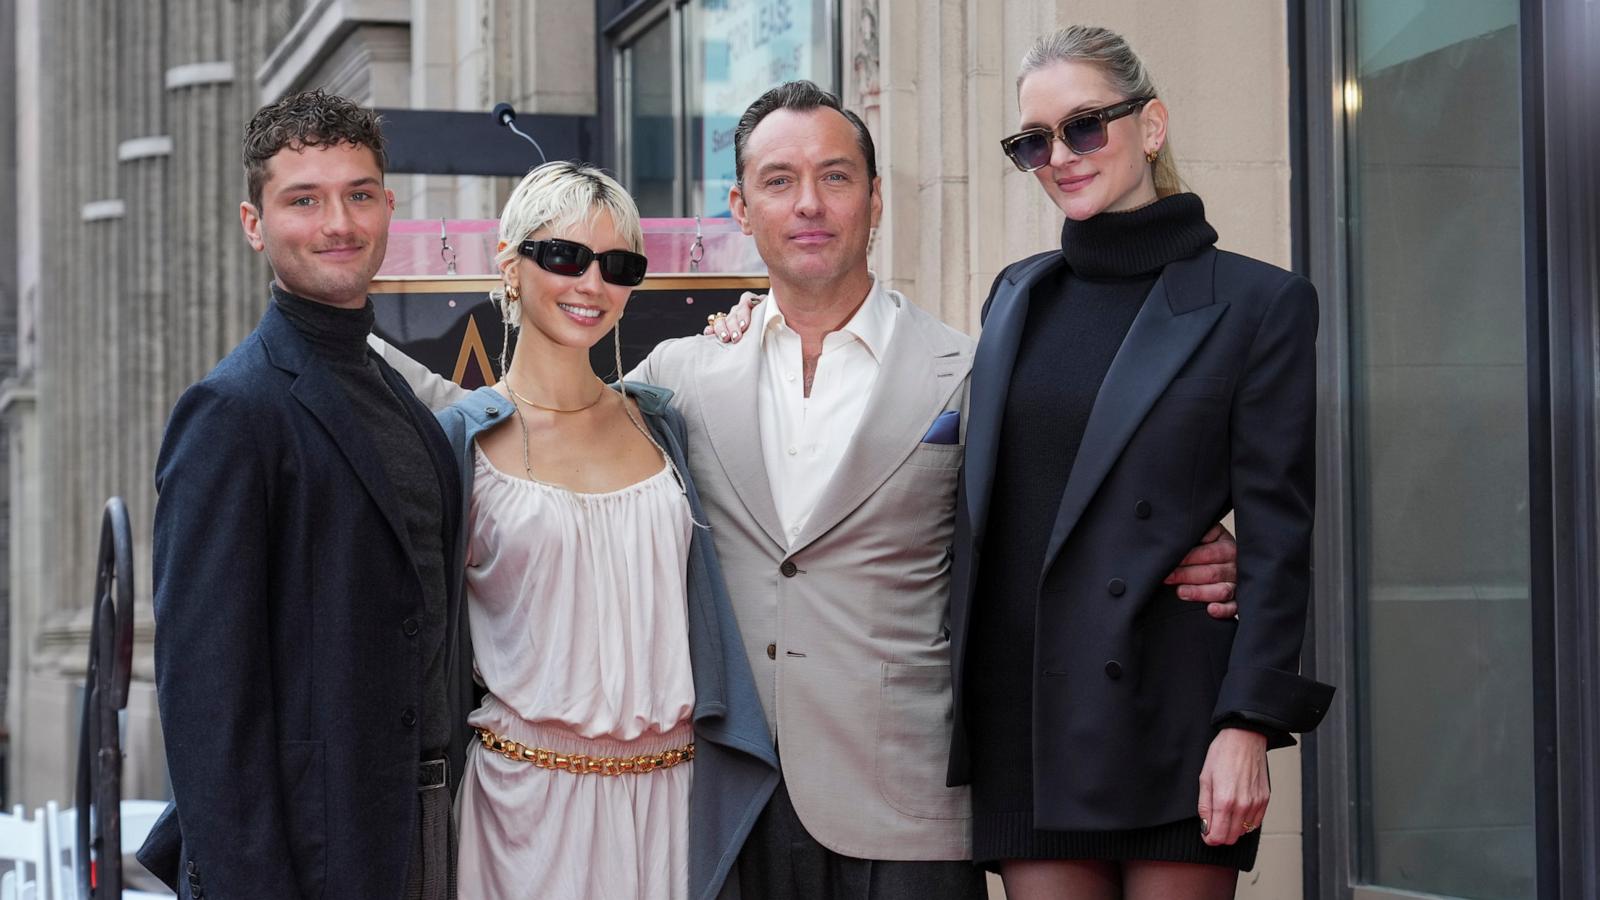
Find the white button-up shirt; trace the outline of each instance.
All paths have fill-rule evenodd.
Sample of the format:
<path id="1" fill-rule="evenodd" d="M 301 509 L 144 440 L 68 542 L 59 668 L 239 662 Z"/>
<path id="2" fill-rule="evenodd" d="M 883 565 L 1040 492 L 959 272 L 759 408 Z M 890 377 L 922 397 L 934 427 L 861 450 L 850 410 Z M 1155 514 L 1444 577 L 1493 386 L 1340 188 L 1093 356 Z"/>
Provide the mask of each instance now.
<path id="1" fill-rule="evenodd" d="M 774 295 L 756 309 L 752 328 L 763 344 L 758 414 L 764 461 L 778 515 L 790 543 L 800 534 L 842 458 L 861 420 L 898 317 L 898 303 L 874 280 L 866 299 L 843 328 L 825 335 L 809 399 L 805 395 L 801 337 L 789 327 Z"/>

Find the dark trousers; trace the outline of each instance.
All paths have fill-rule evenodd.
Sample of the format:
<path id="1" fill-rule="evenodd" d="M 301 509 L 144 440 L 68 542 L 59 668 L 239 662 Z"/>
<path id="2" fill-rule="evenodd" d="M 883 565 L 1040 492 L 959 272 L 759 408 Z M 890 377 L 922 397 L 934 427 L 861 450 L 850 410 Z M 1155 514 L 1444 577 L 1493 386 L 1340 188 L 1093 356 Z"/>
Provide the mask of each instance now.
<path id="1" fill-rule="evenodd" d="M 741 896 L 747 900 L 985 900 L 987 893 L 984 873 L 968 861 L 888 861 L 859 859 L 841 855 L 821 845 L 806 830 L 795 812 L 785 783 L 781 780 L 742 849 L 737 867 Z"/>

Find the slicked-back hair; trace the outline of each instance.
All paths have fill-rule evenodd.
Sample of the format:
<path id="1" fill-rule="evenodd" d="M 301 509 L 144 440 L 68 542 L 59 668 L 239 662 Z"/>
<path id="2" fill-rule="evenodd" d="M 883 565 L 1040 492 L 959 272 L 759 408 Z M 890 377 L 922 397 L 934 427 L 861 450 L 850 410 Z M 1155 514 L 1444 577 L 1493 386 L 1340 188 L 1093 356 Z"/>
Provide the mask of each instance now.
<path id="1" fill-rule="evenodd" d="M 1072 25 L 1042 36 L 1031 47 L 1021 62 L 1017 83 L 1018 92 L 1029 75 L 1060 62 L 1084 63 L 1098 68 L 1115 91 L 1125 98 L 1158 96 L 1156 85 L 1149 69 L 1121 35 L 1102 26 Z M 1152 164 L 1153 184 L 1159 197 L 1165 197 L 1185 190 L 1175 163 L 1170 134 Z"/>
<path id="2" fill-rule="evenodd" d="M 855 131 L 858 145 L 864 157 L 869 181 L 877 177 L 875 146 L 871 135 L 862 119 L 854 112 L 845 108 L 838 97 L 808 80 L 797 80 L 784 83 L 767 91 L 754 101 L 741 115 L 734 134 L 734 153 L 736 169 L 736 183 L 743 185 L 744 150 L 752 132 L 765 117 L 776 111 L 784 109 L 804 112 L 824 108 L 836 110 L 849 122 Z"/>
<path id="3" fill-rule="evenodd" d="M 326 147 L 349 144 L 370 149 L 374 154 L 380 173 L 386 172 L 387 162 L 379 117 L 376 112 L 366 109 L 343 97 L 323 92 L 319 89 L 293 94 L 258 110 L 246 126 L 243 142 L 243 157 L 250 203 L 260 210 L 269 161 L 281 150 Z"/>

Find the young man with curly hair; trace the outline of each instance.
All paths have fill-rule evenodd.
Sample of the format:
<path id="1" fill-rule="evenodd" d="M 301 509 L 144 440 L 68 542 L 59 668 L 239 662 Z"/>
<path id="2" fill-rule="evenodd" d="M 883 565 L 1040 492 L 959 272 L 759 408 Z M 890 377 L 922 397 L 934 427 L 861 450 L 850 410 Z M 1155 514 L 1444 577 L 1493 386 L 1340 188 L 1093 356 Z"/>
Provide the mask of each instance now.
<path id="1" fill-rule="evenodd" d="M 365 343 L 374 317 L 366 288 L 383 260 L 394 199 L 384 185 L 385 149 L 377 116 L 344 99 L 314 90 L 261 108 L 246 128 L 244 152 L 249 199 L 239 205 L 246 241 L 272 265 L 271 301 L 258 327 L 210 373 L 184 393 L 172 413 L 158 460 L 154 547 L 155 660 L 158 696 L 174 800 L 139 857 L 186 898 L 394 897 L 445 900 L 455 895 L 450 799 L 463 759 L 462 693 L 472 690 L 456 581 L 460 477 L 442 430 L 405 384 Z"/>

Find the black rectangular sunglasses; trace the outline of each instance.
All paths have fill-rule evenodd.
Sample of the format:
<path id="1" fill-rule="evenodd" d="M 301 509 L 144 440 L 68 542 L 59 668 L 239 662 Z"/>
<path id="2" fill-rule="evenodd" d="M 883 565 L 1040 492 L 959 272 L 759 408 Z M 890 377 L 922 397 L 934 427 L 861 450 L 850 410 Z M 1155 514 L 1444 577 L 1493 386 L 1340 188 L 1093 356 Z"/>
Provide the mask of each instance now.
<path id="1" fill-rule="evenodd" d="M 563 239 L 524 240 L 518 247 L 519 254 L 531 260 L 544 270 L 567 277 L 579 277 L 586 271 L 591 261 L 599 261 L 601 280 L 620 286 L 637 286 L 645 279 L 648 261 L 644 255 L 627 250 L 615 249 L 596 254 L 591 248 L 583 244 Z"/>
<path id="2" fill-rule="evenodd" d="M 1105 107 L 1076 114 L 1058 123 L 1053 130 L 1040 127 L 1028 129 L 1000 140 L 1003 150 L 1021 171 L 1031 172 L 1049 164 L 1053 140 L 1059 139 L 1073 152 L 1079 155 L 1087 155 L 1104 148 L 1108 142 L 1107 126 L 1110 122 L 1133 113 L 1155 97 L 1146 96 L 1131 99 Z"/>

